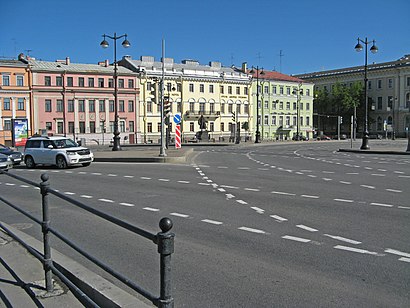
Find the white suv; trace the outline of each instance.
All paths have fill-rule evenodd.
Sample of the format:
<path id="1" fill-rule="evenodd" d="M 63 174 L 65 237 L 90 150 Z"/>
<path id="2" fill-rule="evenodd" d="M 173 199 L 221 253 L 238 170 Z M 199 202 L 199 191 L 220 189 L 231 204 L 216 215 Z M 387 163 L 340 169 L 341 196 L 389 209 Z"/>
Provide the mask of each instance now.
<path id="1" fill-rule="evenodd" d="M 27 140 L 24 152 L 24 160 L 27 168 L 34 168 L 37 164 L 48 165 L 56 165 L 58 168 L 63 169 L 76 164 L 81 164 L 84 166 L 89 166 L 94 159 L 92 152 L 87 148 L 79 146 L 71 139 L 64 137 L 54 137 L 42 136 L 40 137 L 32 137 Z"/>

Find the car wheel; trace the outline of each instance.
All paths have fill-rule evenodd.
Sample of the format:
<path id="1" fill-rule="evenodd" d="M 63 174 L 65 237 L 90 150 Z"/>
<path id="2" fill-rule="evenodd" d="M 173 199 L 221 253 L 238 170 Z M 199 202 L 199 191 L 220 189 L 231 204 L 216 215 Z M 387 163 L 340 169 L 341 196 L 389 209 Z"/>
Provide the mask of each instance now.
<path id="1" fill-rule="evenodd" d="M 87 163 L 86 163 L 81 164 L 85 167 L 90 166 L 91 163 L 89 162 Z"/>
<path id="2" fill-rule="evenodd" d="M 25 159 L 25 163 L 27 168 L 32 169 L 30 168 L 35 168 L 36 165 L 33 158 L 31 156 L 27 156 Z"/>
<path id="3" fill-rule="evenodd" d="M 64 157 L 62 156 L 58 156 L 56 159 L 56 164 L 59 169 L 63 169 L 67 168 L 67 163 Z"/>

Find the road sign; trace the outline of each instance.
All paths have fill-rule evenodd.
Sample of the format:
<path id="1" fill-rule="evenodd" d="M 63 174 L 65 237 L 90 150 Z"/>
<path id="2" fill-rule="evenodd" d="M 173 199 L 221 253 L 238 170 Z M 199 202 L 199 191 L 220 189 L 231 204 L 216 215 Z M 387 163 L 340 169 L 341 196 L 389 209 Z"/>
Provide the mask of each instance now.
<path id="1" fill-rule="evenodd" d="M 174 115 L 173 119 L 175 124 L 180 124 L 181 122 L 181 114 L 178 113 Z"/>
<path id="2" fill-rule="evenodd" d="M 175 148 L 177 149 L 181 148 L 181 128 L 180 124 L 177 124 L 175 130 Z M 175 122 L 175 118 L 174 116 L 174 120 Z"/>

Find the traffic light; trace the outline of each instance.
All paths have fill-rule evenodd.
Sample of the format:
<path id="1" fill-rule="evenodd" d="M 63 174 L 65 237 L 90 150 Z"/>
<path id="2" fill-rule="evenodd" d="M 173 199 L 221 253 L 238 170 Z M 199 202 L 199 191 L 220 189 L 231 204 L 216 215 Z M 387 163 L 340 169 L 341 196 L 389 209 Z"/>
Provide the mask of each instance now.
<path id="1" fill-rule="evenodd" d="M 235 112 L 232 111 L 232 120 L 235 124 L 236 120 L 236 116 Z"/>
<path id="2" fill-rule="evenodd" d="M 158 102 L 158 97 L 157 84 L 155 83 L 147 83 L 147 87 L 148 93 L 147 98 L 152 102 L 157 104 Z"/>
<path id="3" fill-rule="evenodd" d="M 170 103 L 169 98 L 168 96 L 164 96 L 164 117 L 167 117 L 168 115 L 171 111 L 171 101 Z"/>

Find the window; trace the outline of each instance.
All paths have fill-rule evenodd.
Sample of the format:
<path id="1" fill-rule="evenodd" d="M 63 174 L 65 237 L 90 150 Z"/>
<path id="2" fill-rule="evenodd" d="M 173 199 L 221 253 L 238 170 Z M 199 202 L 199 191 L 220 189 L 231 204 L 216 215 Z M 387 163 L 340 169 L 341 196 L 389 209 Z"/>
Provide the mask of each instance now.
<path id="1" fill-rule="evenodd" d="M 244 94 L 247 95 L 248 95 L 248 88 L 246 87 L 244 87 Z"/>
<path id="2" fill-rule="evenodd" d="M 293 116 L 293 124 L 291 125 L 296 126 L 297 126 L 297 117 L 295 116 Z"/>
<path id="3" fill-rule="evenodd" d="M 61 100 L 57 100 L 56 103 L 56 111 L 59 112 L 63 112 L 63 101 Z"/>
<path id="4" fill-rule="evenodd" d="M 224 94 L 224 87 L 222 84 L 220 87 L 220 93 L 223 94 Z"/>
<path id="5" fill-rule="evenodd" d="M 310 110 L 310 103 L 306 103 L 306 110 Z"/>
<path id="6" fill-rule="evenodd" d="M 269 94 L 269 85 L 265 85 L 267 86 L 264 86 L 264 92 L 265 94 Z"/>
<path id="7" fill-rule="evenodd" d="M 189 105 L 189 110 L 190 112 L 194 112 L 194 107 L 195 103 L 194 102 L 190 102 Z"/>
<path id="8" fill-rule="evenodd" d="M 303 123 L 303 118 L 301 115 L 300 120 L 300 126 L 301 126 L 305 125 Z"/>
<path id="9" fill-rule="evenodd" d="M 78 79 L 78 83 L 79 87 L 84 87 L 84 77 L 79 77 Z"/>
<path id="10" fill-rule="evenodd" d="M 44 83 L 45 81 L 45 86 L 51 86 L 51 77 L 49 76 L 45 76 Z"/>
<path id="11" fill-rule="evenodd" d="M 209 125 L 209 130 L 210 132 L 214 132 L 214 122 L 210 122 Z"/>
<path id="12" fill-rule="evenodd" d="M 269 117 L 270 116 L 266 115 L 264 117 L 264 125 L 268 125 L 269 123 Z"/>
<path id="13" fill-rule="evenodd" d="M 161 122 L 157 123 L 157 132 L 161 132 L 161 123 L 159 123 Z"/>
<path id="14" fill-rule="evenodd" d="M 128 79 L 128 88 L 132 89 L 133 87 L 134 89 L 134 80 L 132 79 Z"/>
<path id="15" fill-rule="evenodd" d="M 241 105 L 239 104 L 236 105 L 236 111 L 238 117 L 241 113 Z"/>
<path id="16" fill-rule="evenodd" d="M 103 88 L 104 86 L 104 79 L 102 78 L 98 78 L 98 87 Z"/>
<path id="17" fill-rule="evenodd" d="M 276 86 L 274 86 L 272 87 L 273 93 L 273 94 L 277 94 L 277 90 Z"/>
<path id="18" fill-rule="evenodd" d="M 73 85 L 73 77 L 67 77 L 67 85 L 68 87 L 72 87 Z"/>
<path id="19" fill-rule="evenodd" d="M 89 122 L 90 128 L 90 133 L 96 133 L 96 130 L 95 121 L 91 121 Z"/>
<path id="20" fill-rule="evenodd" d="M 25 109 L 24 104 L 24 98 L 18 98 L 18 102 L 17 109 L 19 110 L 23 110 Z"/>
<path id="21" fill-rule="evenodd" d="M 59 121 L 58 123 L 57 121 L 57 133 L 59 134 L 63 134 L 63 122 Z"/>
<path id="22" fill-rule="evenodd" d="M 280 86 L 280 94 L 283 95 L 284 94 L 284 90 L 283 86 Z"/>
<path id="23" fill-rule="evenodd" d="M 249 114 L 249 106 L 250 105 L 246 104 L 244 106 L 244 112 L 245 114 Z"/>
<path id="24" fill-rule="evenodd" d="M 120 88 L 124 88 L 124 79 L 118 79 L 118 87 Z"/>
<path id="25" fill-rule="evenodd" d="M 283 110 L 283 104 L 282 100 L 279 104 L 279 109 L 282 110 Z"/>
<path id="26" fill-rule="evenodd" d="M 200 92 L 203 93 L 204 93 L 204 84 L 200 84 Z"/>
<path id="27" fill-rule="evenodd" d="M 372 87 L 371 80 L 368 80 L 368 89 L 371 89 Z"/>
<path id="28" fill-rule="evenodd" d="M 79 124 L 79 132 L 84 134 L 85 132 L 85 123 L 84 121 L 80 121 Z"/>
<path id="29" fill-rule="evenodd" d="M 378 89 L 380 89 L 382 88 L 382 80 L 378 80 L 378 87 L 377 85 Z"/>
<path id="30" fill-rule="evenodd" d="M 119 104 L 118 109 L 119 112 L 123 112 L 125 111 L 124 100 L 119 100 Z"/>
<path id="31" fill-rule="evenodd" d="M 89 112 L 95 112 L 95 101 L 93 100 L 89 100 Z"/>
<path id="32" fill-rule="evenodd" d="M 388 88 L 392 88 L 393 86 L 393 79 L 388 79 Z"/>
<path id="33" fill-rule="evenodd" d="M 293 102 L 293 110 L 297 110 L 297 103 L 295 102 Z"/>
<path id="34" fill-rule="evenodd" d="M 276 116 L 272 115 L 271 119 L 271 123 L 272 125 L 276 125 Z"/>
<path id="35" fill-rule="evenodd" d="M 182 84 L 178 83 L 177 84 L 177 90 L 178 92 L 182 92 Z"/>
<path id="36" fill-rule="evenodd" d="M 5 119 L 4 122 L 4 130 L 11 131 L 12 126 L 11 124 L 11 120 L 9 119 Z"/>
<path id="37" fill-rule="evenodd" d="M 68 104 L 67 109 L 68 112 L 74 112 L 74 100 L 68 100 Z"/>
<path id="38" fill-rule="evenodd" d="M 290 95 L 290 91 L 291 93 L 290 89 L 291 91 L 290 87 L 287 87 L 286 90 L 286 94 L 289 95 Z"/>
<path id="39" fill-rule="evenodd" d="M 310 96 L 310 89 L 306 89 L 306 96 Z"/>
<path id="40" fill-rule="evenodd" d="M 129 132 L 134 132 L 135 130 L 135 126 L 134 121 L 129 121 Z"/>
<path id="41" fill-rule="evenodd" d="M 85 101 L 83 100 L 78 100 L 78 111 L 81 112 L 85 112 Z"/>
<path id="42" fill-rule="evenodd" d="M 105 112 L 105 100 L 99 100 L 99 112 Z"/>
<path id="43" fill-rule="evenodd" d="M 306 118 L 306 125 L 309 126 L 310 124 L 310 118 L 308 115 Z"/>
<path id="44" fill-rule="evenodd" d="M 113 88 L 114 86 L 114 82 L 113 78 L 110 78 L 108 82 L 108 87 Z"/>
<path id="45" fill-rule="evenodd" d="M 119 128 L 120 132 L 125 132 L 125 123 L 126 125 L 125 121 L 120 121 L 119 124 L 120 127 Z"/>
<path id="46" fill-rule="evenodd" d="M 286 124 L 284 125 L 289 126 L 290 126 L 290 116 L 286 116 Z"/>
<path id="47" fill-rule="evenodd" d="M 286 105 L 286 110 L 290 110 L 290 102 L 287 102 Z"/>
<path id="48" fill-rule="evenodd" d="M 153 102 L 149 101 L 147 103 L 147 111 L 148 113 L 152 113 L 152 103 Z"/>
<path id="49" fill-rule="evenodd" d="M 199 105 L 199 111 L 202 113 L 206 112 L 205 111 L 205 103 L 204 102 L 200 102 Z"/>
<path id="50" fill-rule="evenodd" d="M 128 112 L 134 112 L 134 102 L 133 100 L 129 100 L 128 103 Z"/>
<path id="51" fill-rule="evenodd" d="M 74 132 L 74 122 L 68 122 L 68 133 L 73 134 Z"/>
<path id="52" fill-rule="evenodd" d="M 214 85 L 210 84 L 212 85 L 209 85 L 209 93 L 214 93 Z"/>
<path id="53" fill-rule="evenodd" d="M 224 114 L 225 112 L 225 104 L 223 103 L 221 103 L 221 113 Z"/>
<path id="54" fill-rule="evenodd" d="M 220 131 L 223 132 L 225 131 L 225 127 L 223 121 L 220 125 Z"/>
<path id="55" fill-rule="evenodd" d="M 114 102 L 115 101 L 111 100 L 109 102 L 109 112 L 114 112 Z"/>
<path id="56" fill-rule="evenodd" d="M 45 101 L 45 112 L 51 112 L 52 110 L 51 104 L 51 100 L 47 99 Z"/>
<path id="57" fill-rule="evenodd" d="M 215 103 L 210 103 L 210 114 L 213 114 L 215 111 Z"/>
<path id="58" fill-rule="evenodd" d="M 272 103 L 272 109 L 275 110 L 277 109 L 277 103 L 278 102 L 274 101 Z"/>
<path id="59" fill-rule="evenodd" d="M 194 132 L 194 122 L 190 122 L 190 132 Z"/>
<path id="60" fill-rule="evenodd" d="M 61 76 L 56 76 L 56 86 L 62 86 L 63 85 L 62 78 Z"/>
<path id="61" fill-rule="evenodd" d="M 239 95 L 240 95 L 240 88 L 238 85 L 236 88 L 236 94 Z"/>
<path id="62" fill-rule="evenodd" d="M 233 104 L 228 104 L 228 113 L 232 113 L 233 111 Z"/>
<path id="63" fill-rule="evenodd" d="M 88 87 L 94 87 L 94 78 L 88 78 Z"/>
<path id="64" fill-rule="evenodd" d="M 382 110 L 383 106 L 382 97 L 378 97 L 377 100 L 377 108 L 378 110 Z"/>
<path id="65" fill-rule="evenodd" d="M 189 85 L 189 92 L 194 92 L 194 85 L 195 84 L 191 83 Z"/>
<path id="66" fill-rule="evenodd" d="M 10 76 L 8 75 L 3 75 L 3 86 L 9 86 L 10 84 Z"/>
<path id="67" fill-rule="evenodd" d="M 264 108 L 267 109 L 269 108 L 269 102 L 270 101 L 266 100 L 264 102 Z"/>
<path id="68" fill-rule="evenodd" d="M 22 75 L 17 75 L 16 78 L 16 85 L 18 86 L 22 86 L 20 87 L 24 86 L 24 76 Z"/>
<path id="69" fill-rule="evenodd" d="M 228 86 L 228 94 L 232 94 L 232 86 Z"/>
<path id="70" fill-rule="evenodd" d="M 150 122 L 148 123 L 147 124 L 147 131 L 148 133 L 152 133 L 152 123 Z"/>

